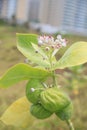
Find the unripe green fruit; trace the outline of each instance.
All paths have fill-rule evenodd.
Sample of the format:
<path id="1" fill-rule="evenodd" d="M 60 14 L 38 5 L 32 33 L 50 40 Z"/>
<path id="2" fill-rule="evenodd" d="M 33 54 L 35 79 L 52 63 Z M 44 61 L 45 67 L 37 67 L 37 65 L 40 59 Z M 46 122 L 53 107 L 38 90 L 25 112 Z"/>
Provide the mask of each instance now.
<path id="1" fill-rule="evenodd" d="M 71 118 L 73 111 L 73 106 L 71 102 L 70 104 L 61 110 L 57 112 L 56 113 L 57 116 L 62 120 L 67 120 Z"/>
<path id="2" fill-rule="evenodd" d="M 26 95 L 29 101 L 36 104 L 37 103 L 38 103 L 40 99 L 40 94 L 42 90 L 43 92 L 43 88 L 44 89 L 42 84 L 41 84 L 39 80 L 33 79 L 32 79 L 27 83 L 26 88 Z M 36 91 L 32 91 L 32 87 L 33 89 Z"/>
<path id="3" fill-rule="evenodd" d="M 70 100 L 68 96 L 64 93 L 60 91 L 57 87 L 52 87 L 54 88 L 49 88 L 42 92 L 41 91 L 40 97 L 41 103 L 45 109 L 46 109 L 51 112 L 55 112 L 60 110 L 64 108 L 69 104 L 70 104 L 71 101 Z"/>
<path id="4" fill-rule="evenodd" d="M 49 117 L 49 115 L 50 117 L 52 113 L 48 111 L 40 104 L 35 104 L 31 106 L 30 111 L 32 115 L 39 119 L 44 119 Z"/>

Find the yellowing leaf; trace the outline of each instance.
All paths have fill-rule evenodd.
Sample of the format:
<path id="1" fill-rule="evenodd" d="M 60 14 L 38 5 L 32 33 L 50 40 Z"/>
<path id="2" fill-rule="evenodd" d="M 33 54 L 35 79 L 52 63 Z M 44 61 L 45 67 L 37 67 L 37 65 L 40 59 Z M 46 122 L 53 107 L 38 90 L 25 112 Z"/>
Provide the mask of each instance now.
<path id="1" fill-rule="evenodd" d="M 29 110 L 31 105 L 28 101 L 26 97 L 23 97 L 19 99 L 12 104 L 4 113 L 0 119 L 2 121 L 7 125 L 13 125 L 17 127 L 21 127 L 25 128 L 31 126 L 32 124 L 35 120 L 35 118 L 31 115 Z"/>
<path id="2" fill-rule="evenodd" d="M 68 67 L 79 65 L 84 63 L 87 62 L 87 42 L 77 42 L 71 46 L 65 53 L 59 61 L 55 64 L 54 69 L 62 69 Z"/>

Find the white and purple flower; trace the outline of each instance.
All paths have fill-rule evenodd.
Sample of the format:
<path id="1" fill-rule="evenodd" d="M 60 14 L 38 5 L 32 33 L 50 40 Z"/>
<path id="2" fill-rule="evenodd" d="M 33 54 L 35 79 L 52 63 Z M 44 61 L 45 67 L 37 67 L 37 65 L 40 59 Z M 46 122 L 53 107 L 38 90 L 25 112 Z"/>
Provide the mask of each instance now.
<path id="1" fill-rule="evenodd" d="M 38 39 L 38 45 L 41 46 L 45 46 L 47 51 L 51 48 L 56 49 L 60 49 L 62 47 L 66 47 L 67 42 L 65 38 L 64 40 L 61 35 L 58 35 L 56 39 L 55 39 L 51 36 L 40 36 Z"/>

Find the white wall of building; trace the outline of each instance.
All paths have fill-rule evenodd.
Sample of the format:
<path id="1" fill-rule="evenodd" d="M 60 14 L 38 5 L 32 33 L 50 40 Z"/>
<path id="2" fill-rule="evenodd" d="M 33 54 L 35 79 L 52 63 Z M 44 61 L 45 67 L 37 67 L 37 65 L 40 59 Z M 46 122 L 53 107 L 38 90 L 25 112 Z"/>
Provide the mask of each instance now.
<path id="1" fill-rule="evenodd" d="M 14 14 L 15 16 L 16 10 L 16 4 L 17 0 L 8 0 L 8 5 L 7 14 L 7 18 L 10 20 L 11 19 Z"/>
<path id="2" fill-rule="evenodd" d="M 39 16 L 41 24 L 42 23 L 50 24 L 54 26 L 61 26 L 61 22 L 63 18 L 62 19 L 63 15 L 63 10 L 64 4 L 64 0 L 59 1 L 61 0 L 41 0 L 40 12 Z"/>
<path id="3" fill-rule="evenodd" d="M 28 21 L 29 5 L 30 0 L 17 0 L 17 5 L 16 12 L 16 16 L 17 22 L 21 24 Z"/>
<path id="4" fill-rule="evenodd" d="M 3 0 L 2 7 L 1 16 L 3 19 L 7 19 L 7 15 L 8 5 L 8 0 Z"/>
<path id="5" fill-rule="evenodd" d="M 1 16 L 2 8 L 3 0 L 0 0 L 0 18 Z"/>
<path id="6" fill-rule="evenodd" d="M 34 22 L 39 22 L 39 12 L 40 4 L 40 0 L 30 0 L 29 7 L 29 11 L 28 15 L 29 13 L 28 17 L 28 21 L 31 22 L 31 21 Z"/>
<path id="7" fill-rule="evenodd" d="M 87 34 L 87 0 L 72 0 L 74 1 L 69 0 L 65 0 L 64 11 L 62 25 L 64 29 L 69 30 L 75 32 L 85 32 L 85 30 Z"/>

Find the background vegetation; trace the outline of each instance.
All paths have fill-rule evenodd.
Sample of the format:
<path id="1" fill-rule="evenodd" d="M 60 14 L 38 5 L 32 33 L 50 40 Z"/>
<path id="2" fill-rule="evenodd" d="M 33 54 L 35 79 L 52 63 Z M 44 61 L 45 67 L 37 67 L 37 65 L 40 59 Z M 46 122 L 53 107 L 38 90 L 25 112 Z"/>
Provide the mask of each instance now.
<path id="1" fill-rule="evenodd" d="M 55 71 L 61 75 L 58 77 L 58 81 L 59 83 L 66 92 L 70 95 L 74 105 L 74 111 L 72 119 L 73 122 L 76 130 L 87 130 L 87 85 L 86 87 L 87 81 L 87 77 L 86 79 L 87 71 L 87 64 L 86 64 L 81 67 L 80 71 L 75 72 L 74 70 L 68 69 L 63 70 L 65 71 L 59 70 L 57 70 Z M 25 62 L 25 57 L 17 50 L 16 45 L 16 33 L 20 32 L 23 33 L 38 33 L 31 30 L 29 30 L 22 26 L 11 26 L 1 23 L 0 24 L 0 76 L 10 67 L 16 64 L 16 63 Z M 1 115 L 11 103 L 20 97 L 24 96 L 25 94 L 25 87 L 26 81 L 19 83 L 10 88 L 4 89 L 0 89 L 0 117 Z M 36 120 L 34 124 L 34 125 L 27 129 L 25 130 L 67 130 L 68 126 L 64 123 L 66 122 L 60 121 L 54 114 L 52 117 L 46 120 Z M 64 37 L 68 40 L 68 44 L 67 48 L 61 50 L 58 55 L 57 58 L 59 58 L 69 46 L 73 43 L 77 41 L 87 41 L 87 37 L 76 36 L 74 35 L 73 35 L 70 34 L 62 36 Z M 21 128 L 16 128 L 12 126 L 5 126 L 1 121 L 0 123 L 0 130 L 24 130 Z M 74 77 L 76 74 L 77 78 Z M 73 87 L 74 86 L 76 87 Z"/>

